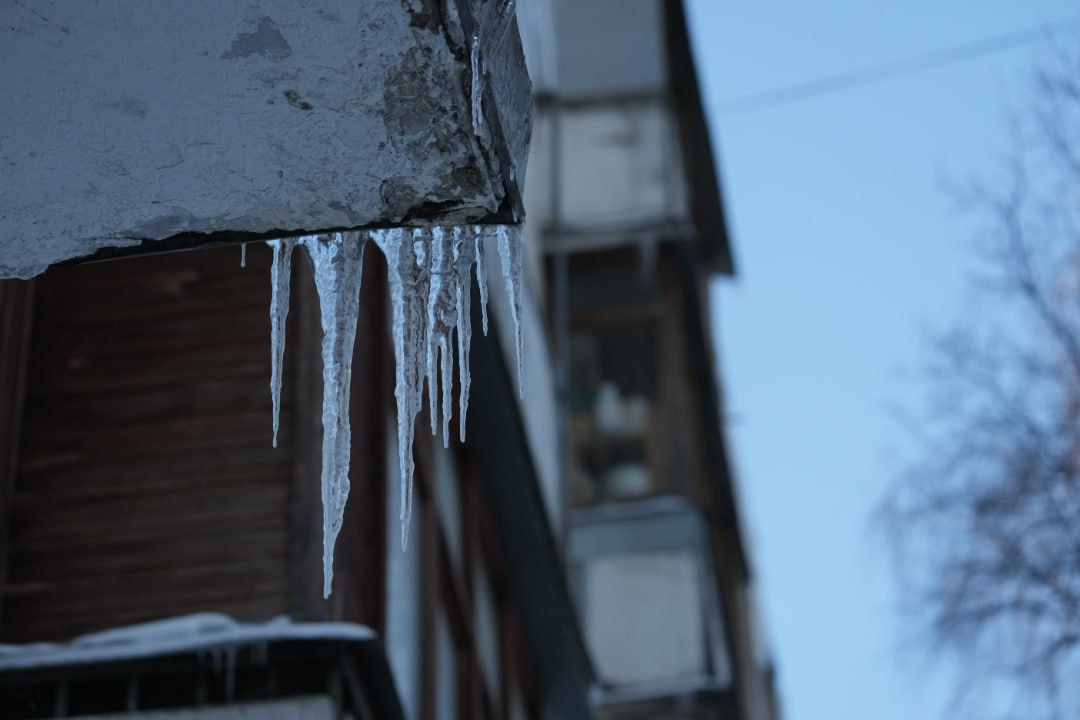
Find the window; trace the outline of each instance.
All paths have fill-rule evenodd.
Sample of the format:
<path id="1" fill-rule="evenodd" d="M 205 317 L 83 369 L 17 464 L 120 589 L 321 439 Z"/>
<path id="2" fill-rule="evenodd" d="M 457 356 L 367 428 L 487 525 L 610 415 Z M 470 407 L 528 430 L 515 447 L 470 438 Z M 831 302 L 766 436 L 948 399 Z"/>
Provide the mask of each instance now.
<path id="1" fill-rule="evenodd" d="M 696 560 L 690 553 L 668 552 L 640 553 L 595 556 L 583 564 L 583 621 L 589 645 L 604 680 L 619 684 L 627 684 L 706 675 L 705 632 Z"/>
<path id="2" fill-rule="evenodd" d="M 659 466 L 655 444 L 653 444 L 657 391 L 656 329 L 651 321 L 633 320 L 599 326 L 590 332 L 577 331 L 572 336 L 571 398 L 573 449 L 572 486 L 577 504 L 644 495 L 657 487 Z"/>

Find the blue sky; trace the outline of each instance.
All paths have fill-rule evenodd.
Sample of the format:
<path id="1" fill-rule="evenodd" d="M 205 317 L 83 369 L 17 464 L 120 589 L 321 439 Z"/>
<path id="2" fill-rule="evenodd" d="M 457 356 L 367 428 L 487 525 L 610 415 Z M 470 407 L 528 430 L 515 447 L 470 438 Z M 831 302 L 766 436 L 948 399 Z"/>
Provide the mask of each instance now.
<path id="1" fill-rule="evenodd" d="M 777 664 L 786 720 L 938 718 L 944 713 L 952 679 L 947 665 L 926 664 L 910 626 L 899 620 L 887 553 L 869 526 L 869 513 L 904 454 L 904 437 L 888 409 L 894 405 L 917 407 L 918 387 L 906 376 L 921 362 L 924 332 L 957 317 L 962 310 L 975 218 L 961 212 L 945 189 L 946 181 L 988 176 L 998 170 L 1009 145 L 1005 105 L 1022 109 L 1037 47 L 1015 50 L 847 91 L 741 115 L 722 113 L 725 100 L 1065 19 L 1080 15 L 1073 1 L 1025 0 L 871 2 L 844 0 L 822 3 L 687 0 L 699 74 L 717 148 L 739 277 L 713 284 L 713 302 L 735 466 L 754 555 L 767 632 Z"/>

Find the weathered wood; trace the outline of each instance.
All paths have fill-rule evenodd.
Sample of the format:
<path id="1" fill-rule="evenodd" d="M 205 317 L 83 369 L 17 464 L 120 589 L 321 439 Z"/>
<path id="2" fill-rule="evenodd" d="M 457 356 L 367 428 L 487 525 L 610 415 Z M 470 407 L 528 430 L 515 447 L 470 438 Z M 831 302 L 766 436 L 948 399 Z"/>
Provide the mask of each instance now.
<path id="1" fill-rule="evenodd" d="M 272 407 L 266 388 L 257 387 L 255 383 L 238 383 L 225 380 L 207 380 L 197 379 L 177 387 L 172 385 L 156 385 L 115 394 L 112 402 L 105 404 L 96 401 L 94 394 L 66 394 L 36 395 L 33 399 L 38 411 L 25 431 L 33 436 L 40 425 L 54 428 L 62 423 L 62 432 L 49 440 L 58 441 L 83 433 L 95 424 L 105 425 L 115 431 L 127 431 L 149 425 L 156 431 L 168 431 L 160 426 L 172 423 L 182 423 L 183 419 L 195 415 L 213 415 L 225 421 L 250 421 L 256 415 L 267 417 Z"/>
<path id="2" fill-rule="evenodd" d="M 15 503 L 16 516 L 12 524 L 10 543 L 13 552 L 19 552 L 24 546 L 63 545 L 74 549 L 94 547 L 107 537 L 111 546 L 114 541 L 151 541 L 164 537 L 176 537 L 213 530 L 228 533 L 246 527 L 270 527 L 286 509 L 287 491 L 284 487 L 271 488 L 255 486 L 251 488 L 227 488 L 203 491 L 170 499 L 157 497 L 59 505 L 49 502 L 32 505 Z"/>
<path id="3" fill-rule="evenodd" d="M 159 455 L 139 458 L 113 457 L 100 459 L 92 465 L 69 465 L 30 470 L 22 465 L 19 476 L 22 489 L 21 498 L 32 499 L 39 494 L 73 499 L 106 497 L 120 493 L 127 495 L 158 495 L 172 488 L 177 492 L 204 487 L 248 482 L 248 477 L 263 477 L 278 470 L 281 460 L 266 453 L 264 438 L 251 447 L 234 446 L 229 453 L 200 451 L 170 455 L 168 464 L 161 463 Z"/>
<path id="4" fill-rule="evenodd" d="M 571 329 L 576 332 L 594 332 L 619 326 L 634 325 L 642 326 L 648 323 L 656 323 L 663 319 L 663 306 L 657 302 L 649 305 L 576 314 L 571 318 Z"/>
<path id="5" fill-rule="evenodd" d="M 260 558 L 281 558 L 288 550 L 287 540 L 277 527 L 254 527 L 249 529 L 237 528 L 232 534 L 234 542 L 223 546 L 217 538 L 200 533 L 170 537 L 155 537 L 152 543 L 133 547 L 123 538 L 105 537 L 96 546 L 116 546 L 121 552 L 88 553 L 77 547 L 65 556 L 55 552 L 55 546 L 32 547 L 21 550 L 17 558 L 19 565 L 12 571 L 20 577 L 35 578 L 26 582 L 51 581 L 65 576 L 82 577 L 98 574 L 102 576 L 130 571 L 151 571 L 161 569 L 161 554 L 186 558 L 198 567 L 216 561 L 230 562 L 251 559 L 253 549 L 259 549 L 254 555 Z"/>
<path id="6" fill-rule="evenodd" d="M 0 589 L 4 586 L 8 574 L 9 536 L 15 480 L 18 462 L 25 392 L 24 391 L 33 302 L 33 287 L 31 283 L 20 281 L 0 281 Z M 3 604 L 0 602 L 0 628 L 3 622 Z"/>
<path id="7" fill-rule="evenodd" d="M 0 183 L 0 277 L 29 277 L 58 262 L 115 247 L 143 253 L 204 243 L 397 223 L 468 222 L 485 219 L 521 220 L 519 179 L 524 177 L 530 111 L 529 86 L 510 2 L 333 0 L 312 5 L 279 0 L 223 5 L 212 0 L 165 1 L 111 0 L 87 4 L 27 1 L 0 4 L 0 67 L 12 70 L 0 76 L 1 163 L 16 182 Z M 480 38 L 480 122 L 473 123 L 472 36 Z"/>
<path id="8" fill-rule="evenodd" d="M 292 495 L 295 395 L 286 383 L 279 449 L 271 448 L 268 343 L 264 338 L 268 324 L 268 248 L 250 247 L 247 270 L 239 268 L 235 252 L 216 251 L 55 270 L 35 282 L 41 289 L 32 336 L 25 413 L 14 496 L 11 500 L 10 567 L 2 598 L 5 621 L 0 634 L 5 640 L 59 639 L 80 632 L 187 612 L 215 610 L 253 621 L 288 610 L 289 511 Z M 202 324 L 195 318 L 215 300 L 213 320 Z M 171 333 L 160 331 L 163 316 L 176 321 Z"/>
<path id="9" fill-rule="evenodd" d="M 321 415 L 321 329 L 318 298 L 306 256 L 300 251 L 293 255 L 292 307 L 288 321 L 291 345 L 294 349 L 292 371 L 287 364 L 282 373 L 294 387 L 296 410 L 292 423 L 295 440 L 293 457 L 289 517 L 289 613 L 298 620 L 327 620 L 328 607 L 321 595 L 321 553 L 322 511 L 319 490 L 322 434 Z"/>

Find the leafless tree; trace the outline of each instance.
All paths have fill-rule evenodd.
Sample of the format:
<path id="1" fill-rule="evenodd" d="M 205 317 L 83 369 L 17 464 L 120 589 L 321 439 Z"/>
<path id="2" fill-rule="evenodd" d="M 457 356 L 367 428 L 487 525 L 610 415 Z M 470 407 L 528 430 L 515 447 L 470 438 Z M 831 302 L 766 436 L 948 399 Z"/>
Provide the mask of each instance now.
<path id="1" fill-rule="evenodd" d="M 931 402 L 928 411 L 919 416 L 916 460 L 901 473 L 880 510 L 900 562 L 902 589 L 939 649 L 954 652 L 964 667 L 999 690 L 1006 684 L 1024 701 L 1023 717 L 1080 717 L 1080 52 L 1057 52 L 1037 75 L 1032 113 L 1015 123 L 1016 150 L 1001 183 L 979 184 L 967 196 L 985 225 L 978 239 L 988 273 L 977 285 L 978 304 L 933 343 L 927 383 Z M 979 715 L 1008 714 L 1010 707 L 983 707 Z"/>

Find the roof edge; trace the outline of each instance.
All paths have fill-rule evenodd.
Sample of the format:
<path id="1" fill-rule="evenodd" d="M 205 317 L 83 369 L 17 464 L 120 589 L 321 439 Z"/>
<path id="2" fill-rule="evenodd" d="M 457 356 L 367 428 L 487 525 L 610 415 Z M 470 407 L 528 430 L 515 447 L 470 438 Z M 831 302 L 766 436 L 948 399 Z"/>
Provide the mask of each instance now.
<path id="1" fill-rule="evenodd" d="M 475 443 L 483 488 L 507 562 L 507 575 L 515 598 L 521 610 L 521 618 L 540 684 L 553 706 L 540 716 L 572 720 L 592 718 L 587 692 L 595 679 L 565 575 L 562 558 L 552 532 L 517 401 L 516 381 L 512 382 L 501 348 L 497 323 L 490 324 L 488 334 L 474 337 L 470 355 L 474 388 L 470 402 L 470 443 Z M 473 327 L 479 326 L 480 302 L 478 288 L 473 288 Z"/>
<path id="2" fill-rule="evenodd" d="M 714 150 L 709 127 L 702 103 L 694 56 L 691 47 L 683 0 L 663 1 L 666 41 L 669 69 L 669 84 L 672 90 L 679 120 L 679 129 L 688 169 L 693 216 L 706 249 L 705 257 L 712 272 L 731 276 L 735 274 L 735 261 L 728 229 L 717 165 L 718 158 Z"/>

